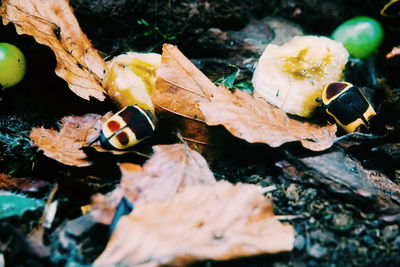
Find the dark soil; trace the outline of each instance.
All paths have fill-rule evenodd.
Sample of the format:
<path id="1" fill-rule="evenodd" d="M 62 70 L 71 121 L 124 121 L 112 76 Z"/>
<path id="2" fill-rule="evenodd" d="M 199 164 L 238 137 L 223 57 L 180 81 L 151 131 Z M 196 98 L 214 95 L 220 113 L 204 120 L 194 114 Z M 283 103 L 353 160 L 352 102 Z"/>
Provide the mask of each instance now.
<path id="1" fill-rule="evenodd" d="M 162 42 L 174 43 L 208 75 L 215 79 L 233 71 L 226 65 L 234 63 L 243 70 L 240 79 L 249 80 L 254 68 L 244 59 L 256 59 L 258 50 L 241 41 L 244 35 L 257 39 L 259 35 L 240 31 L 252 21 L 259 21 L 266 16 L 283 21 L 289 37 L 296 29 L 301 29 L 307 34 L 329 35 L 336 26 L 346 19 L 358 15 L 367 15 L 378 18 L 384 25 L 386 35 L 384 43 L 377 55 L 363 62 L 353 62 L 348 69 L 346 80 L 365 87 L 375 106 L 382 106 L 384 117 L 379 121 L 391 124 L 391 131 L 376 127 L 377 133 L 385 132 L 385 138 L 370 140 L 344 141 L 333 149 L 341 149 L 363 168 L 382 172 L 396 184 L 400 183 L 399 99 L 395 97 L 400 96 L 399 60 L 384 60 L 384 55 L 400 42 L 397 30 L 400 19 L 387 19 L 379 16 L 379 10 L 387 1 L 328 0 L 240 1 L 231 0 L 215 1 L 172 0 L 168 1 L 88 0 L 70 0 L 84 31 L 105 57 L 131 50 L 159 52 Z M 41 214 L 30 211 L 21 218 L 11 218 L 0 223 L 0 247 L 8 266 L 38 266 L 76 264 L 88 264 L 100 253 L 107 239 L 98 238 L 100 232 L 104 238 L 107 229 L 81 217 L 80 207 L 89 203 L 92 194 L 108 192 L 117 184 L 120 174 L 116 163 L 126 161 L 143 163 L 143 158 L 128 156 L 95 155 L 98 163 L 88 168 L 68 167 L 47 158 L 33 148 L 28 138 L 30 129 L 37 126 L 56 127 L 60 118 L 66 115 L 92 113 L 103 114 L 116 108 L 109 102 L 86 101 L 71 93 L 65 82 L 54 75 L 55 59 L 51 50 L 34 42 L 30 37 L 16 35 L 14 26 L 0 27 L 0 40 L 16 44 L 27 55 L 28 73 L 20 84 L 2 93 L 0 104 L 0 172 L 15 177 L 29 177 L 44 181 L 41 188 L 29 193 L 36 197 L 46 197 L 55 183 L 60 184 L 56 197 L 60 204 L 54 224 L 45 234 L 46 245 L 52 252 L 50 258 L 37 247 L 26 241 L 26 236 L 36 225 Z M 194 266 L 379 266 L 400 266 L 400 231 L 398 222 L 376 206 L 373 198 L 363 199 L 323 183 L 311 183 L 299 178 L 290 179 L 281 162 L 287 162 L 302 172 L 306 168 L 295 159 L 310 155 L 296 143 L 274 149 L 258 144 L 249 144 L 231 137 L 228 147 L 222 147 L 213 157 L 210 165 L 217 178 L 237 182 L 258 184 L 264 187 L 275 186 L 267 195 L 273 200 L 275 213 L 284 217 L 296 230 L 295 249 L 289 253 L 246 258 L 225 262 L 201 262 Z M 151 144 L 177 142 L 176 136 L 159 133 L 142 148 L 148 150 Z M 274 40 L 279 33 L 268 23 L 263 26 L 269 34 L 257 44 L 265 45 Z M 59 236 L 66 234 L 69 238 L 67 244 L 61 244 Z M 146 28 L 136 22 L 144 18 L 151 26 Z M 398 105 L 386 104 L 390 100 Z M 77 230 L 76 225 L 85 226 Z"/>

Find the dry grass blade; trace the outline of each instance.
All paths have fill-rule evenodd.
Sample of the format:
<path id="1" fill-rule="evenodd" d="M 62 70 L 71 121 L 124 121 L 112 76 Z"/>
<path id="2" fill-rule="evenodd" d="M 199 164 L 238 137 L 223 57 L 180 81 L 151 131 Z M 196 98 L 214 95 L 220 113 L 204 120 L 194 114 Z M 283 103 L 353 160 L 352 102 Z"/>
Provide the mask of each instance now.
<path id="1" fill-rule="evenodd" d="M 259 191 L 255 185 L 232 184 L 221 181 L 215 184 L 205 184 L 188 187 L 167 202 L 151 202 L 138 207 L 130 215 L 122 217 L 105 250 L 95 262 L 95 266 L 113 266 L 117 265 L 138 266 L 159 266 L 164 265 L 185 266 L 195 261 L 208 259 L 217 260 L 225 260 L 239 257 L 292 250 L 294 242 L 294 230 L 290 225 L 280 223 L 274 216 L 271 203 Z"/>
<path id="2" fill-rule="evenodd" d="M 43 150 L 45 155 L 67 165 L 83 167 L 93 164 L 85 159 L 88 158 L 81 148 L 94 141 L 99 135 L 102 123 L 102 116 L 95 114 L 88 114 L 83 116 L 70 116 L 62 118 L 62 128 L 58 131 L 53 129 L 37 128 L 32 129 L 30 137 L 34 144 L 39 147 L 40 150 Z"/>
<path id="3" fill-rule="evenodd" d="M 104 75 L 105 63 L 94 48 L 87 37 L 81 30 L 77 21 L 67 0 L 3 0 L 0 9 L 0 14 L 3 19 L 3 24 L 6 25 L 11 21 L 15 26 L 18 34 L 27 34 L 33 36 L 38 43 L 48 46 L 54 51 L 57 61 L 57 65 L 55 70 L 56 74 L 65 80 L 73 92 L 79 96 L 88 100 L 91 96 L 100 100 L 105 100 L 104 91 L 101 84 Z"/>

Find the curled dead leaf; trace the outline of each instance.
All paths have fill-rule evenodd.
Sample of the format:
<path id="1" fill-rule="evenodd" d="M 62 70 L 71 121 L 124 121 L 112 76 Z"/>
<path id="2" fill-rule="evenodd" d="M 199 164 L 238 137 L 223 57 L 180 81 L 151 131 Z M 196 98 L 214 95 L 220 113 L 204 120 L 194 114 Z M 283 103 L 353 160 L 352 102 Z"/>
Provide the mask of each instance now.
<path id="1" fill-rule="evenodd" d="M 399 8 L 399 0 L 391 0 L 387 2 L 380 11 L 380 15 L 389 18 L 395 18 L 399 16 L 400 15 Z"/>
<path id="2" fill-rule="evenodd" d="M 335 139 L 336 125 L 321 126 L 307 122 L 302 122 L 288 117 L 285 112 L 273 106 L 257 96 L 251 95 L 245 92 L 237 91 L 233 93 L 222 87 L 217 87 L 174 46 L 166 44 L 163 46 L 162 65 L 158 72 L 157 88 L 153 98 L 154 103 L 164 111 L 171 112 L 191 120 L 204 121 L 209 125 L 222 125 L 233 135 L 252 143 L 256 142 L 265 143 L 272 147 L 277 147 L 287 142 L 300 141 L 303 146 L 311 150 L 319 151 L 329 148 Z M 184 136 L 190 135 L 192 123 L 182 123 Z M 199 137 L 193 134 L 195 141 L 207 143 L 207 137 Z M 203 135 L 210 131 L 202 131 Z M 203 128 L 208 127 L 203 124 Z"/>
<path id="3" fill-rule="evenodd" d="M 170 112 L 196 120 L 204 120 L 204 117 L 199 109 L 198 105 L 200 102 L 207 101 L 211 96 L 210 90 L 215 86 L 192 62 L 181 53 L 177 47 L 168 44 L 164 44 L 163 49 L 161 67 L 157 72 L 157 76 L 156 90 L 152 97 L 153 103 L 161 108 Z"/>
<path id="4" fill-rule="evenodd" d="M 105 250 L 95 262 L 95 266 L 112 266 L 116 265 L 143 266 L 159 266 L 164 265 L 185 266 L 195 261 L 208 259 L 217 260 L 227 260 L 232 258 L 284 251 L 289 251 L 293 248 L 294 240 L 294 229 L 290 225 L 280 223 L 274 216 L 271 203 L 259 191 L 255 185 L 247 185 L 241 184 L 233 185 L 223 180 L 213 184 L 201 184 L 185 188 L 171 199 L 165 202 L 150 202 L 136 208 L 130 215 L 122 217 Z"/>
<path id="5" fill-rule="evenodd" d="M 152 100 L 156 108 L 159 120 L 164 120 L 168 126 L 168 131 L 175 132 L 177 128 L 183 138 L 193 147 L 197 145 L 206 145 L 210 143 L 209 137 L 208 128 L 204 122 L 204 117 L 199 109 L 198 103 L 209 100 L 211 96 L 209 91 L 214 85 L 192 62 L 181 53 L 177 47 L 168 44 L 164 44 L 160 67 L 157 72 L 156 90 L 152 96 Z"/>
<path id="6" fill-rule="evenodd" d="M 386 55 L 386 58 L 392 58 L 400 55 L 400 46 L 396 47 L 392 47 L 394 48 Z"/>
<path id="7" fill-rule="evenodd" d="M 272 147 L 277 147 L 287 142 L 300 141 L 303 147 L 316 151 L 321 151 L 331 147 L 334 141 L 337 128 L 334 124 L 325 126 L 321 126 L 307 122 L 302 122 L 288 117 L 284 111 L 266 102 L 260 98 L 238 90 L 232 93 L 224 87 L 219 87 L 213 90 L 213 94 L 212 101 L 208 103 L 201 103 L 200 108 L 206 119 L 207 125 L 224 125 L 231 134 L 252 143 L 258 142 L 267 144 Z"/>
<path id="8" fill-rule="evenodd" d="M 154 155 L 145 163 L 143 167 L 129 163 L 124 163 L 120 165 L 122 175 L 120 187 L 115 190 L 116 192 L 111 193 L 109 198 L 99 195 L 94 198 L 92 213 L 98 221 L 108 224 L 110 223 L 116 207 L 123 196 L 133 203 L 135 207 L 151 201 L 162 202 L 166 201 L 184 188 L 193 185 L 207 183 L 215 183 L 215 179 L 207 164 L 206 160 L 197 152 L 191 149 L 185 144 L 176 144 L 172 145 L 158 145 L 153 147 Z"/>
<path id="9" fill-rule="evenodd" d="M 38 146 L 40 150 L 43 150 L 45 155 L 62 163 L 68 165 L 82 167 L 91 165 L 91 162 L 87 161 L 86 157 L 87 157 L 82 148 L 96 140 L 99 136 L 102 124 L 102 120 L 106 120 L 108 115 L 104 117 L 96 114 L 87 114 L 83 116 L 69 116 L 62 118 L 61 122 L 62 124 L 60 131 L 53 129 L 37 128 L 33 128 L 30 135 L 30 139 L 33 141 L 34 145 Z"/>
<path id="10" fill-rule="evenodd" d="M 104 91 L 101 85 L 106 64 L 94 48 L 85 34 L 82 32 L 70 6 L 68 0 L 3 0 L 0 9 L 0 15 L 3 19 L 3 24 L 6 25 L 11 21 L 15 26 L 18 34 L 27 34 L 33 36 L 38 43 L 48 46 L 54 51 L 57 61 L 57 65 L 55 71 L 57 75 L 65 80 L 68 84 L 70 89 L 79 96 L 88 100 L 91 96 L 100 100 L 105 100 Z"/>

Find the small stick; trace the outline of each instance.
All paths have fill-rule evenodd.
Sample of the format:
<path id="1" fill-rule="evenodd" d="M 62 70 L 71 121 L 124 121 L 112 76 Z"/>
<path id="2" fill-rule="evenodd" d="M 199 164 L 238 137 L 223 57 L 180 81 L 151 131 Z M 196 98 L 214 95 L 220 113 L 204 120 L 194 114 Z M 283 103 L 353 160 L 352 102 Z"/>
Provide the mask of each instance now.
<path id="1" fill-rule="evenodd" d="M 52 212 L 49 212 L 52 203 L 55 197 L 56 193 L 58 189 L 58 183 L 56 183 L 53 188 L 46 202 L 46 204 L 44 210 L 40 219 L 39 218 L 38 226 L 30 233 L 29 238 L 30 240 L 35 241 L 43 245 L 43 241 L 44 229 L 49 222 L 48 214 L 51 213 L 52 217 L 53 220 L 56 210 L 52 210 Z"/>

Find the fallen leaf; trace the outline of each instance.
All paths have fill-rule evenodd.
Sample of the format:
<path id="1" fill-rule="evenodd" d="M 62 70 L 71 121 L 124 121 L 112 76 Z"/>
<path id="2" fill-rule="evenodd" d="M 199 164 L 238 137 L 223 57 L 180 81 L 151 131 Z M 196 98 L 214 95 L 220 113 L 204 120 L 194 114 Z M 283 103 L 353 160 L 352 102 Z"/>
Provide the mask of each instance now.
<path id="1" fill-rule="evenodd" d="M 124 196 L 124 192 L 121 187 L 117 187 L 117 188 L 105 195 L 101 194 L 97 194 L 92 197 L 92 200 L 90 214 L 94 219 L 97 222 L 107 225 L 111 224 L 115 213 L 118 206 L 121 200 Z M 140 170 L 141 166 L 137 165 Z"/>
<path id="2" fill-rule="evenodd" d="M 212 95 L 211 91 L 215 86 L 192 62 L 181 53 L 177 47 L 164 43 L 160 70 L 158 68 L 157 75 L 156 90 L 152 97 L 153 103 L 163 109 L 176 114 L 197 120 L 204 120 L 204 117 L 199 109 L 198 105 L 200 102 L 209 101 Z"/>
<path id="3" fill-rule="evenodd" d="M 388 18 L 395 18 L 399 16 L 400 15 L 399 8 L 399 0 L 391 0 L 387 2 L 381 10 L 380 13 L 380 15 Z"/>
<path id="4" fill-rule="evenodd" d="M 125 193 L 129 200 L 137 205 L 151 201 L 158 201 L 162 202 L 168 200 L 183 188 L 197 184 L 208 183 L 215 183 L 216 181 L 213 174 L 210 170 L 206 161 L 199 153 L 191 149 L 185 144 L 176 144 L 172 145 L 158 145 L 153 147 L 154 153 L 153 157 L 147 161 L 141 170 L 137 169 L 134 164 L 124 163 L 120 165 L 122 176 L 121 184 L 124 189 Z"/>
<path id="5" fill-rule="evenodd" d="M 61 122 L 62 124 L 60 131 L 53 129 L 37 128 L 33 128 L 31 132 L 30 137 L 34 144 L 39 147 L 40 150 L 43 150 L 45 155 L 62 163 L 68 165 L 81 167 L 90 166 L 92 163 L 86 160 L 86 155 L 82 149 L 82 147 L 88 145 L 97 139 L 100 133 L 102 124 L 102 120 L 106 120 L 107 116 L 102 117 L 101 115 L 93 114 L 87 114 L 83 116 L 69 116 L 62 118 Z"/>
<path id="6" fill-rule="evenodd" d="M 288 152 L 288 160 L 279 162 L 277 165 L 282 168 L 284 178 L 298 182 L 309 184 L 319 187 L 323 186 L 334 193 L 343 195 L 352 200 L 365 205 L 376 210 L 387 220 L 395 220 L 400 218 L 400 186 L 393 182 L 387 177 L 381 173 L 367 170 L 355 159 L 347 154 L 344 149 L 336 148 L 327 153 L 302 157 L 295 156 Z"/>
<path id="7" fill-rule="evenodd" d="M 233 135 L 252 143 L 257 142 L 267 144 L 272 147 L 277 147 L 287 142 L 300 141 L 303 146 L 311 150 L 319 151 L 329 148 L 335 139 L 336 125 L 321 126 L 307 122 L 302 122 L 288 117 L 286 113 L 257 96 L 237 90 L 233 93 L 222 87 L 217 87 L 179 51 L 177 47 L 166 44 L 163 46 L 162 65 L 158 72 L 157 88 L 153 98 L 154 103 L 162 109 L 184 117 L 205 122 L 209 125 L 222 125 Z M 185 132 L 190 132 L 191 122 L 183 125 Z M 193 134 L 195 142 L 197 137 Z"/>
<path id="8" fill-rule="evenodd" d="M 48 46 L 54 51 L 57 61 L 57 65 L 55 70 L 56 74 L 67 82 L 71 90 L 79 96 L 88 100 L 91 96 L 100 100 L 105 100 L 104 91 L 101 85 L 106 65 L 104 61 L 98 54 L 90 42 L 86 35 L 82 32 L 70 6 L 68 0 L 3 0 L 0 9 L 0 15 L 3 19 L 3 24 L 6 25 L 11 21 L 15 26 L 18 34 L 27 34 L 33 37 L 39 43 Z"/>
<path id="9" fill-rule="evenodd" d="M 163 202 L 168 200 L 185 187 L 206 183 L 208 184 L 217 182 L 210 170 L 206 161 L 199 153 L 191 149 L 185 144 L 174 144 L 172 145 L 158 145 L 153 147 L 154 155 L 145 163 L 143 167 L 129 163 L 122 163 L 120 166 L 122 175 L 120 187 L 113 191 L 108 198 L 99 194 L 94 198 L 93 203 L 92 213 L 99 222 L 108 224 L 110 223 L 116 208 L 122 197 L 125 196 L 136 207 L 152 201 Z"/>
<path id="10" fill-rule="evenodd" d="M 20 192 L 26 194 L 35 194 L 40 192 L 45 191 L 50 184 L 48 181 L 30 178 L 24 177 L 9 177 L 8 175 L 0 173 L 0 190 L 9 191 Z"/>
<path id="11" fill-rule="evenodd" d="M 117 265 L 140 266 L 159 266 L 164 265 L 185 266 L 195 261 L 210 259 L 215 260 L 226 260 L 239 257 L 292 250 L 294 242 L 294 230 L 291 225 L 281 223 L 274 216 L 271 202 L 267 200 L 255 185 L 247 185 L 241 184 L 233 185 L 224 181 L 220 181 L 215 184 L 203 184 L 187 187 L 167 202 L 150 202 L 138 207 L 130 215 L 122 217 L 105 250 L 95 262 L 95 266 L 113 266 Z"/>
<path id="12" fill-rule="evenodd" d="M 386 57 L 386 58 L 390 59 L 388 58 L 392 58 L 400 55 L 400 46 L 398 47 L 393 47 L 392 51 L 387 54 Z"/>
<path id="13" fill-rule="evenodd" d="M 335 124 L 322 126 L 289 118 L 284 111 L 268 103 L 255 95 L 251 95 L 243 91 L 237 90 L 233 93 L 222 87 L 218 87 L 213 90 L 213 94 L 212 101 L 208 103 L 201 103 L 200 108 L 206 119 L 207 125 L 223 125 L 232 134 L 251 143 L 265 143 L 272 147 L 277 147 L 287 142 L 300 141 L 303 147 L 316 151 L 321 151 L 331 147 L 334 141 L 337 128 Z"/>

